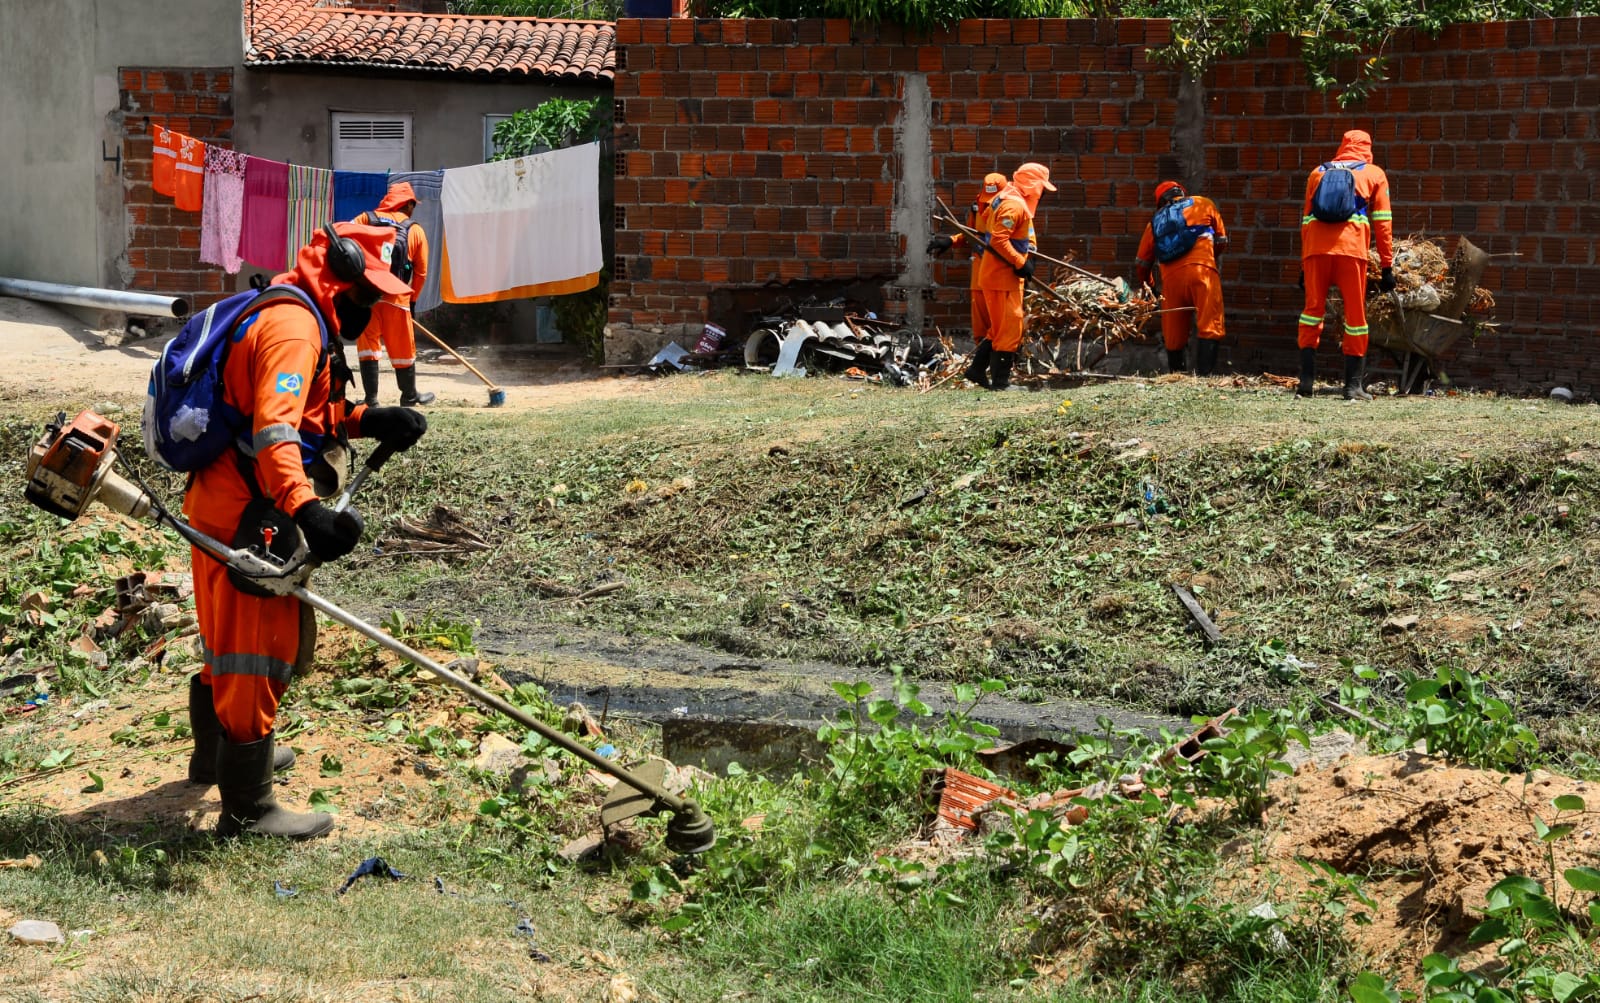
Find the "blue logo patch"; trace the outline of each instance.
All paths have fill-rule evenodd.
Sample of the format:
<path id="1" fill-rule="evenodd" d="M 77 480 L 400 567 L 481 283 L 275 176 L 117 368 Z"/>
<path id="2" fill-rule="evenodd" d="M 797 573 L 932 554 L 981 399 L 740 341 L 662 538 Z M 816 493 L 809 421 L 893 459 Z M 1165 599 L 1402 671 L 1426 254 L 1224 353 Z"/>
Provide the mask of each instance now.
<path id="1" fill-rule="evenodd" d="M 296 373 L 278 373 L 275 388 L 277 392 L 290 394 L 299 398 L 303 383 L 303 377 Z"/>

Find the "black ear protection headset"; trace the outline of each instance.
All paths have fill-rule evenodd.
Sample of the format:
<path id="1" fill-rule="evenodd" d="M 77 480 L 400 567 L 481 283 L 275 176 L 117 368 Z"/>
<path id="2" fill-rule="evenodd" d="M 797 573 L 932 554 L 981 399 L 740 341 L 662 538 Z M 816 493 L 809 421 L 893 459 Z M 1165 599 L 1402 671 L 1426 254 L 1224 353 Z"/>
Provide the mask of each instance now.
<path id="1" fill-rule="evenodd" d="M 365 255 L 359 243 L 352 238 L 339 236 L 331 223 L 323 224 L 323 231 L 330 241 L 327 259 L 328 266 L 336 278 L 353 284 L 365 274 Z"/>

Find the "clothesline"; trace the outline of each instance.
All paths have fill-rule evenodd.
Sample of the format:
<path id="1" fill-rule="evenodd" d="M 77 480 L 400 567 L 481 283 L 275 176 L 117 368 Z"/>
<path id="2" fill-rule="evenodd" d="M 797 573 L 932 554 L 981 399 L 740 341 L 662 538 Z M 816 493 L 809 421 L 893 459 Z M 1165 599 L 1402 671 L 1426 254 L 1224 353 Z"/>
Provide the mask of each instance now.
<path id="1" fill-rule="evenodd" d="M 476 303 L 582 291 L 597 285 L 602 259 L 599 225 L 598 143 L 463 168 L 391 173 L 336 171 L 288 164 L 221 147 L 154 125 L 153 185 L 157 194 L 172 197 L 177 208 L 201 213 L 200 260 L 236 274 L 245 263 L 273 272 L 286 270 L 296 253 L 326 221 L 348 221 L 376 208 L 392 183 L 410 182 L 418 198 L 412 217 L 430 237 L 425 286 L 418 292 L 412 310 L 424 313 L 443 302 Z"/>

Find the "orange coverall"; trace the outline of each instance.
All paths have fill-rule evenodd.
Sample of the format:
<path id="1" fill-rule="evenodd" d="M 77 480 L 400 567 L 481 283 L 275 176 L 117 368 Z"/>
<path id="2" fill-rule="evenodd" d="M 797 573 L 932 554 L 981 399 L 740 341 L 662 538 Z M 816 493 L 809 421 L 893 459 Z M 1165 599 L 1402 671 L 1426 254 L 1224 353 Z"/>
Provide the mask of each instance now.
<path id="1" fill-rule="evenodd" d="M 333 386 L 322 343 L 316 320 L 302 303 L 272 303 L 248 320 L 228 354 L 223 374 L 225 401 L 250 417 L 255 455 L 249 463 L 260 490 L 291 516 L 316 497 L 304 466 L 321 447 L 323 437 L 358 436 L 364 404 L 346 414 L 343 386 Z M 303 605 L 293 596 L 262 598 L 235 589 L 222 562 L 195 548 L 192 559 L 197 617 L 203 644 L 202 683 L 211 686 L 216 713 L 228 742 L 250 743 L 267 737 L 297 660 L 312 654 L 301 649 Z M 254 496 L 240 469 L 237 447 L 194 475 L 184 498 L 184 513 L 194 527 L 225 544 L 234 541 L 242 512 Z M 326 318 L 334 318 L 332 284 L 321 276 L 327 249 L 309 245 L 299 251 L 295 270 L 275 277 L 274 284 L 293 282 L 312 295 Z M 335 321 L 329 320 L 329 343 L 338 337 Z"/>
<path id="2" fill-rule="evenodd" d="M 1183 195 L 1183 217 L 1190 227 L 1200 227 L 1201 231 L 1193 247 L 1175 261 L 1159 264 L 1162 287 L 1162 308 L 1170 310 L 1193 305 L 1194 311 L 1180 310 L 1162 315 L 1162 332 L 1166 350 L 1182 351 L 1188 344 L 1192 317 L 1201 339 L 1221 340 L 1225 335 L 1222 287 L 1216 251 L 1227 235 L 1219 210 L 1210 199 L 1200 196 Z M 1146 223 L 1136 254 L 1136 266 L 1140 283 L 1148 283 L 1152 266 L 1157 265 L 1152 224 Z"/>
<path id="3" fill-rule="evenodd" d="M 986 304 L 979 285 L 979 276 L 984 253 L 980 247 L 972 247 L 969 292 L 973 340 L 975 344 L 991 337 L 990 324 Z M 992 202 L 1007 182 L 1005 175 L 998 173 L 991 173 L 985 176 L 979 199 L 973 203 L 966 222 L 969 227 L 980 234 L 987 233 L 992 211 Z M 972 242 L 965 233 L 958 233 L 952 237 L 952 246 L 958 249 L 965 248 Z"/>
<path id="4" fill-rule="evenodd" d="M 1340 291 L 1344 309 L 1343 355 L 1364 357 L 1369 343 L 1365 307 L 1369 244 L 1375 239 L 1381 268 L 1393 267 L 1393 216 L 1386 173 L 1372 161 L 1371 137 L 1362 130 L 1346 131 L 1334 161 L 1352 167 L 1357 197 L 1357 214 L 1344 223 L 1328 223 L 1316 219 L 1311 212 L 1312 197 L 1324 172 L 1321 164 L 1309 174 L 1306 184 L 1301 225 L 1301 250 L 1305 292 L 1303 310 L 1298 323 L 1298 347 L 1316 349 L 1322 332 L 1328 289 L 1336 286 Z"/>
<path id="5" fill-rule="evenodd" d="M 990 339 L 995 352 L 1016 352 L 1020 348 L 1024 330 L 1023 293 L 1024 280 L 1014 272 L 1025 263 L 1029 253 L 1037 247 L 1033 221 L 1033 211 L 1026 197 L 1014 186 L 1008 186 L 991 201 L 991 215 L 987 230 L 990 252 L 983 255 L 979 268 L 978 283 L 990 324 Z"/>
<path id="6" fill-rule="evenodd" d="M 415 366 L 416 347 L 411 308 L 425 283 L 428 242 L 422 227 L 414 224 L 409 229 L 407 244 L 409 260 L 413 267 L 410 297 L 386 297 L 373 309 L 371 321 L 356 343 L 358 360 L 377 360 L 381 358 L 380 345 L 387 352 L 392 366 L 398 370 Z M 376 210 L 358 217 L 355 222 L 382 226 L 381 220 L 400 222 L 410 218 L 399 208 L 417 199 L 409 183 L 401 182 L 390 188 Z"/>

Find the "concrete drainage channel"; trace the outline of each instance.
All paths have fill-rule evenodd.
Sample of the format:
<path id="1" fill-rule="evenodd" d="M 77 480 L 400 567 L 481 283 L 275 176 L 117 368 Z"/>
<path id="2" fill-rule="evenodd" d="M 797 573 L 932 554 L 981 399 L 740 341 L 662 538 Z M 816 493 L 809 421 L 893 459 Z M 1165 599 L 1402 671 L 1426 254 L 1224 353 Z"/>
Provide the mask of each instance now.
<path id="1" fill-rule="evenodd" d="M 778 776 L 793 773 L 820 759 L 823 751 L 815 736 L 818 724 L 835 716 L 844 705 L 830 686 L 834 681 L 870 681 L 877 696 L 891 693 L 892 677 L 823 663 L 736 659 L 724 653 L 673 642 L 568 634 L 559 639 L 484 625 L 478 645 L 508 683 L 536 682 L 558 703 L 582 702 L 593 715 L 624 716 L 661 727 L 664 757 L 681 765 L 695 765 L 721 775 L 732 761 L 749 770 Z M 974 717 L 999 729 L 1001 744 L 1041 737 L 1070 743 L 1072 734 L 1098 732 L 1097 718 L 1107 716 L 1118 729 L 1137 729 L 1155 737 L 1161 728 L 1180 735 L 1192 729 L 1190 722 L 1176 717 L 1146 715 L 1124 709 L 1061 701 L 1026 703 L 991 694 L 980 703 Z M 954 708 L 947 685 L 930 683 L 918 695 L 938 716 Z"/>

